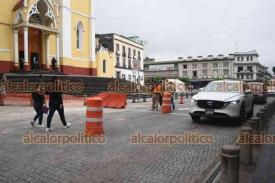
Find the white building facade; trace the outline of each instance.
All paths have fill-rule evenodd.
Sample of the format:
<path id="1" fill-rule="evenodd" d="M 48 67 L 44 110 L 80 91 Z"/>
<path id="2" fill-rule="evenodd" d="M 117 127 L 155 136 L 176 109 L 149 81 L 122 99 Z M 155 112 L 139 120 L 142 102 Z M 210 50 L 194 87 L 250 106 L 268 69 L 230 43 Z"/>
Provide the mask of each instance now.
<path id="1" fill-rule="evenodd" d="M 144 83 L 144 66 L 143 62 L 144 58 L 144 47 L 142 43 L 138 42 L 134 39 L 128 38 L 118 35 L 114 35 L 114 48 L 116 55 L 115 77 L 125 79 L 131 82 L 134 82 L 139 83 L 143 85 Z"/>
<path id="2" fill-rule="evenodd" d="M 264 81 L 267 79 L 269 79 L 269 74 L 266 67 L 259 63 L 259 57 L 258 53 L 254 50 L 253 51 L 247 52 L 236 52 L 234 55 L 234 77 L 235 79 L 239 79 L 247 81 Z"/>
<path id="3" fill-rule="evenodd" d="M 262 65 L 259 61 L 259 54 L 254 50 L 247 52 L 235 52 L 234 54 L 230 54 L 226 56 L 222 54 L 216 55 L 218 56 L 209 55 L 206 57 L 200 56 L 194 57 L 190 56 L 185 59 L 183 57 L 179 57 L 176 61 L 174 60 L 162 62 L 149 62 L 145 64 L 145 74 L 146 78 L 151 77 L 157 74 L 162 70 L 162 72 L 177 69 L 179 78 L 188 78 L 194 82 L 206 81 L 210 81 L 218 79 L 238 79 L 246 81 L 264 81 L 271 78 L 271 74 L 267 70 L 268 68 Z M 172 67 L 173 65 L 177 65 L 177 67 Z M 165 76 L 167 78 L 171 78 L 171 77 L 167 77 L 167 73 Z"/>
<path id="4" fill-rule="evenodd" d="M 115 34 L 111 33 L 113 34 L 100 34 L 96 36 L 100 40 L 100 44 L 104 47 L 108 48 L 108 50 L 114 53 L 114 57 L 115 67 L 113 75 L 113 77 L 127 80 L 131 82 L 138 83 L 142 85 L 144 85 L 144 47 L 143 42 L 138 39 L 138 37 L 126 37 L 121 35 Z"/>
<path id="5" fill-rule="evenodd" d="M 212 55 L 208 55 L 206 58 L 201 56 L 196 57 L 198 58 L 189 57 L 185 60 L 180 61 L 178 64 L 179 73 L 179 77 L 184 77 L 188 78 L 192 80 L 197 80 L 199 81 L 204 80 L 223 79 L 233 78 L 233 71 L 234 65 L 233 67 L 234 62 L 233 55 L 226 56 L 220 55 L 216 57 Z"/>

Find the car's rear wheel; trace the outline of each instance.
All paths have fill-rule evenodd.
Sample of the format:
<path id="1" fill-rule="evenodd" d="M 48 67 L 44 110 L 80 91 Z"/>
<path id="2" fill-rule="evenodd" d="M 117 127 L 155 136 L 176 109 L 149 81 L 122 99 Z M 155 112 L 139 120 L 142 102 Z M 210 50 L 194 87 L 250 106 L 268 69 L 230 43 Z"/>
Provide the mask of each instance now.
<path id="1" fill-rule="evenodd" d="M 200 121 L 200 117 L 198 116 L 191 115 L 192 120 L 195 122 L 199 122 Z"/>

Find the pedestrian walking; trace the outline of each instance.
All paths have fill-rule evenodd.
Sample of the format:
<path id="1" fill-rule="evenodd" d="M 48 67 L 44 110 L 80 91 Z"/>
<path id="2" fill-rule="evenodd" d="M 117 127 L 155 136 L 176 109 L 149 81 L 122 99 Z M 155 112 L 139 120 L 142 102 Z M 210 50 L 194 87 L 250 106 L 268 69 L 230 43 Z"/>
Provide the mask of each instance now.
<path id="1" fill-rule="evenodd" d="M 42 93 L 41 88 L 42 87 L 38 86 L 36 91 L 32 92 L 32 99 L 33 107 L 36 112 L 36 114 L 32 121 L 31 122 L 31 126 L 34 127 L 35 127 L 35 123 L 38 118 L 39 120 L 38 127 L 41 128 L 45 127 L 44 126 L 42 123 L 43 119 L 43 107 L 47 108 L 46 107 L 46 102 L 44 97 L 44 93 Z"/>
<path id="2" fill-rule="evenodd" d="M 70 128 L 68 127 L 72 124 L 66 122 L 65 116 L 64 113 L 64 107 L 63 103 L 62 92 L 61 91 L 57 91 L 57 89 L 56 87 L 55 91 L 47 91 L 49 92 L 45 93 L 49 95 L 49 114 L 47 118 L 47 125 L 46 132 L 52 131 L 51 124 L 52 118 L 56 110 L 57 111 L 58 111 L 60 118 L 61 121 L 63 125 L 63 128 Z M 54 76 L 52 80 L 53 83 L 57 83 L 59 82 L 58 77 Z"/>
<path id="3" fill-rule="evenodd" d="M 171 94 L 171 103 L 172 107 L 171 105 L 173 111 L 174 109 L 175 111 L 175 103 L 173 94 Z"/>
<path id="4" fill-rule="evenodd" d="M 174 96 L 176 91 L 175 84 L 172 82 L 170 82 L 169 81 L 167 90 L 170 94 L 171 92 L 171 104 L 172 110 L 175 110 L 175 105 Z"/>
<path id="5" fill-rule="evenodd" d="M 152 93 L 152 109 L 150 110 L 154 111 L 154 110 L 158 111 L 158 105 L 160 101 L 161 97 L 162 88 L 160 84 L 158 83 L 154 85 Z"/>

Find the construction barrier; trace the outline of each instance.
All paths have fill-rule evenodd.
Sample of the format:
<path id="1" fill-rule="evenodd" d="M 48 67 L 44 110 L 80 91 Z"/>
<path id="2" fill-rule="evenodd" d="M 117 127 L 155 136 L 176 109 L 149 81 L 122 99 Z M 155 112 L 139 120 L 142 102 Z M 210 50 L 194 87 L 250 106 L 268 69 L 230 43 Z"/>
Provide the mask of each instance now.
<path id="1" fill-rule="evenodd" d="M 32 106 L 32 97 L 31 93 L 7 93 L 4 98 L 5 104 L 6 105 L 7 105 L 11 104 L 20 106 L 23 105 Z"/>
<path id="2" fill-rule="evenodd" d="M 127 94 L 121 93 L 104 92 L 104 93 L 99 94 L 98 97 L 102 98 L 103 102 L 103 107 L 112 108 L 117 108 L 122 109 L 120 108 L 125 108 L 127 104 Z M 3 96 L 0 93 L 0 106 L 1 104 L 10 105 L 26 105 L 31 106 L 32 104 L 32 98 L 31 93 L 8 93 Z M 73 95 L 63 94 L 62 96 L 65 104 L 68 103 L 68 105 L 85 105 L 85 103 L 87 96 L 85 95 Z M 48 101 L 50 96 L 46 95 L 45 96 L 46 101 Z"/>
<path id="3" fill-rule="evenodd" d="M 164 92 L 162 101 L 162 105 L 161 109 L 162 113 L 170 113 L 172 112 L 171 105 L 171 93 L 167 92 Z"/>
<path id="4" fill-rule="evenodd" d="M 87 98 L 86 103 L 87 107 L 86 114 L 86 126 L 85 133 L 87 136 L 100 135 L 104 134 L 103 125 L 103 112 L 102 103 L 102 99 L 97 97 L 93 97 L 91 98 Z"/>
<path id="5" fill-rule="evenodd" d="M 32 98 L 31 93 L 6 93 L 2 99 L 2 100 L 5 105 L 20 106 L 32 106 Z M 83 105 L 83 101 L 87 98 L 87 96 L 77 95 L 72 95 L 64 94 L 62 95 L 64 103 L 66 104 L 68 103 L 69 107 L 72 103 L 74 104 L 78 104 L 79 102 L 79 106 Z M 49 95 L 44 95 L 46 101 L 49 101 Z M 1 103 L 1 93 L 0 95 L 0 105 Z"/>
<path id="6" fill-rule="evenodd" d="M 127 94 L 121 93 L 105 92 L 100 94 L 96 97 L 102 98 L 102 103 L 103 105 L 101 106 L 108 108 L 119 108 L 117 109 L 125 108 L 127 104 Z"/>

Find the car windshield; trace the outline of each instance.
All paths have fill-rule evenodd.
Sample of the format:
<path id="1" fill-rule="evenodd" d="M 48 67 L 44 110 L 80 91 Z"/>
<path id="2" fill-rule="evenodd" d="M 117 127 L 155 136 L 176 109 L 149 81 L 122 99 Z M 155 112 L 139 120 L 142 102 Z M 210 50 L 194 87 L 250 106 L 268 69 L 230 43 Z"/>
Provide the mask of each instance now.
<path id="1" fill-rule="evenodd" d="M 229 92 L 240 93 L 244 90 L 242 90 L 242 86 L 240 82 L 212 82 L 208 84 L 203 90 L 205 92 Z"/>

